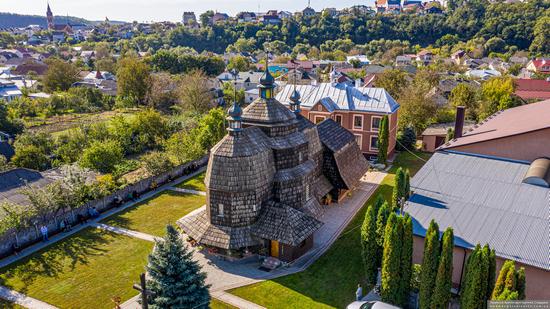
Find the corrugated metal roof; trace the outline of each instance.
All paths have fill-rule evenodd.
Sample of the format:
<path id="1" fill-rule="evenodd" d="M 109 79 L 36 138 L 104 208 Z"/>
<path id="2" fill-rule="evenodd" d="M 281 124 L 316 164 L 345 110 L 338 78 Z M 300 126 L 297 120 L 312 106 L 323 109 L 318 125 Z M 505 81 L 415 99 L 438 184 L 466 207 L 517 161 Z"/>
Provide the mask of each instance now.
<path id="1" fill-rule="evenodd" d="M 393 113 L 399 108 L 399 104 L 382 88 L 360 87 L 355 87 L 344 84 L 321 83 L 316 85 L 296 85 L 296 89 L 300 92 L 302 98 L 301 105 L 310 108 L 319 101 L 331 111 L 338 110 L 349 110 L 385 113 Z M 284 104 L 291 104 L 290 97 L 294 89 L 294 85 L 286 85 L 276 96 L 277 100 Z"/>
<path id="2" fill-rule="evenodd" d="M 454 244 L 471 249 L 478 243 L 483 244 L 488 243 L 499 256 L 544 269 L 550 270 L 550 248 L 549 231 L 550 189 L 521 182 L 529 168 L 528 164 L 463 154 L 444 152 L 437 152 L 412 179 L 411 186 L 414 193 L 405 207 L 405 211 L 413 216 L 413 228 L 415 235 L 424 236 L 430 221 L 434 218 L 442 231 L 448 227 L 453 227 L 456 238 Z"/>

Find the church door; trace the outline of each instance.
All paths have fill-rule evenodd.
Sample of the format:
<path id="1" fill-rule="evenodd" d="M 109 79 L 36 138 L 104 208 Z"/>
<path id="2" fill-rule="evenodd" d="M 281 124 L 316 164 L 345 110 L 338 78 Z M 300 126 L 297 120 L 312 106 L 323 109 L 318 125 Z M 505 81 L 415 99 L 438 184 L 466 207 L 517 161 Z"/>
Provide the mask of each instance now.
<path id="1" fill-rule="evenodd" d="M 271 256 L 277 258 L 279 257 L 279 242 L 275 240 L 271 240 L 270 243 L 271 244 L 270 253 Z"/>

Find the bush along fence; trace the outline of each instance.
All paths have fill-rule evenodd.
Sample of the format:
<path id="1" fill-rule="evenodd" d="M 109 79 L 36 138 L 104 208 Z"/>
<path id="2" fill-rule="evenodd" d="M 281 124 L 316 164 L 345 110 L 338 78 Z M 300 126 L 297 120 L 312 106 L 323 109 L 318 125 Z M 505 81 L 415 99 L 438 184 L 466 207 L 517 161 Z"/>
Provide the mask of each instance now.
<path id="1" fill-rule="evenodd" d="M 208 162 L 208 156 L 206 155 L 198 159 L 178 166 L 169 171 L 142 180 L 134 184 L 129 185 L 106 196 L 89 202 L 78 208 L 66 211 L 63 215 L 52 214 L 31 220 L 32 226 L 19 230 L 9 230 L 0 236 L 0 258 L 6 257 L 14 253 L 14 250 L 19 250 L 32 245 L 42 240 L 42 235 L 40 229 L 43 226 L 47 226 L 49 235 L 54 235 L 63 231 L 60 222 L 64 219 L 68 226 L 73 226 L 91 218 L 94 215 L 92 209 L 100 213 L 107 211 L 135 198 L 156 188 L 172 181 L 180 177 L 191 174 L 206 166 Z"/>

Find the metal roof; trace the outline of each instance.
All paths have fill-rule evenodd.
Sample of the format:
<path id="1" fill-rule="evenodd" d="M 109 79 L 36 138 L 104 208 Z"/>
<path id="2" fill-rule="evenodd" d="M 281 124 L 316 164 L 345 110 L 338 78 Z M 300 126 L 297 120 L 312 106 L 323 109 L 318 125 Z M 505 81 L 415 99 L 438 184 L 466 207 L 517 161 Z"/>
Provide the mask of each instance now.
<path id="1" fill-rule="evenodd" d="M 296 88 L 301 95 L 302 99 L 301 104 L 304 107 L 310 108 L 320 101 L 329 111 L 340 110 L 359 111 L 385 113 L 393 113 L 399 108 L 399 104 L 382 88 L 360 87 L 355 87 L 344 84 L 321 83 L 316 85 L 296 85 Z M 286 85 L 276 96 L 277 100 L 284 104 L 290 104 L 290 97 L 294 89 L 294 85 Z"/>
<path id="2" fill-rule="evenodd" d="M 494 248 L 498 256 L 545 269 L 550 269 L 549 243 L 549 227 L 548 216 L 550 205 L 550 189 L 521 182 L 529 169 L 528 164 L 518 162 L 447 152 L 436 152 L 432 157 L 412 179 L 411 187 L 414 192 L 404 209 L 413 217 L 413 234 L 424 237 L 430 221 L 434 218 L 442 231 L 448 227 L 453 227 L 455 235 L 455 245 L 472 249 L 477 243 L 488 244 Z"/>

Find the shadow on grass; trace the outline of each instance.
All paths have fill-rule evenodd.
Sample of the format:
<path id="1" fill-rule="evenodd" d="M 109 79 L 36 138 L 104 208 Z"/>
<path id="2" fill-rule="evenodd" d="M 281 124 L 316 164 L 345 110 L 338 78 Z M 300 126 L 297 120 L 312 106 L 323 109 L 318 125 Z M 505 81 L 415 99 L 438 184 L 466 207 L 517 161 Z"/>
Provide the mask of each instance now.
<path id="1" fill-rule="evenodd" d="M 21 289 L 17 289 L 24 294 L 37 278 L 44 277 L 49 277 L 58 278 L 59 274 L 74 270 L 78 264 L 88 264 L 90 258 L 96 256 L 104 254 L 106 250 L 102 248 L 106 244 L 112 242 L 105 237 L 105 232 L 88 228 L 66 239 L 51 245 L 5 268 L 0 270 L 0 284 L 10 288 L 9 279 L 18 278 L 25 286 Z"/>

